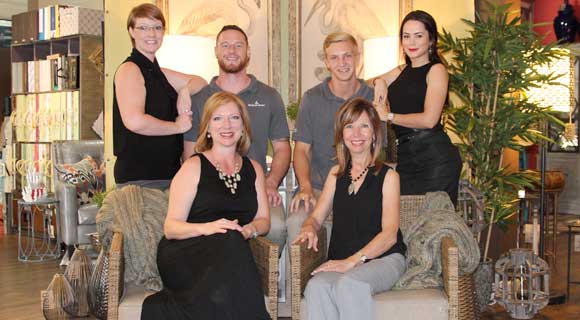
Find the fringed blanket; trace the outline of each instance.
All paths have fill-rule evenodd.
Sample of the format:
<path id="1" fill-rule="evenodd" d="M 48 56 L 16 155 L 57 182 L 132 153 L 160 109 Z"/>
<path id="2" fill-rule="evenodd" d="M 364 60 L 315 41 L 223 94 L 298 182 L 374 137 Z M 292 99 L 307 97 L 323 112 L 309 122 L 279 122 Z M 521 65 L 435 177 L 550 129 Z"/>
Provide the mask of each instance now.
<path id="1" fill-rule="evenodd" d="M 97 228 L 105 250 L 109 249 L 114 230 L 123 233 L 123 246 L 125 262 L 125 282 L 137 286 L 143 286 L 148 289 L 158 291 L 162 289 L 162 284 L 156 264 L 157 246 L 163 234 L 163 226 L 167 211 L 168 201 L 168 191 L 164 192 L 156 189 L 144 188 L 138 186 L 130 185 L 121 189 L 110 192 L 104 200 L 103 205 L 97 215 Z"/>
<path id="2" fill-rule="evenodd" d="M 458 248 L 459 256 L 459 268 L 460 274 L 473 272 L 477 266 L 480 258 L 479 248 L 470 230 L 465 224 L 460 215 L 456 213 L 450 200 L 445 192 L 427 193 L 421 212 L 416 222 L 407 229 L 404 235 L 404 240 L 407 245 L 407 271 L 399 280 L 396 285 L 396 289 L 419 289 L 443 286 L 442 280 L 441 239 L 448 236 L 453 239 Z"/>

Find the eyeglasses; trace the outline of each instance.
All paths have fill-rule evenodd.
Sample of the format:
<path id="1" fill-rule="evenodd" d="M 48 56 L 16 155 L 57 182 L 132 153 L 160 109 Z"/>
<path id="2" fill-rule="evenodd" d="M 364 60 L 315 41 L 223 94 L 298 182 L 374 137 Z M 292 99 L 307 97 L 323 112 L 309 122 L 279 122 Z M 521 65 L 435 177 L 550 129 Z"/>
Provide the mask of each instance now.
<path id="1" fill-rule="evenodd" d="M 162 32 L 164 31 L 164 27 L 161 25 L 152 26 L 140 25 L 141 26 L 137 26 L 134 28 L 142 32 L 148 32 L 152 30 L 153 30 L 156 32 Z"/>

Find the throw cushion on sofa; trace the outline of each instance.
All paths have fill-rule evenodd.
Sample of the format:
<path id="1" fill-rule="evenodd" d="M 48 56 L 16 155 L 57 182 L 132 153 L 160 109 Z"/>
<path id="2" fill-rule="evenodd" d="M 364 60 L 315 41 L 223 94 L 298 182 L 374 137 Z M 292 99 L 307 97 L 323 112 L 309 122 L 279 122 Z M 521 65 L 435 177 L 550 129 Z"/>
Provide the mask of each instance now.
<path id="1" fill-rule="evenodd" d="M 59 175 L 59 180 L 70 184 L 75 185 L 77 193 L 77 200 L 80 205 L 90 203 L 94 193 L 101 192 L 105 189 L 104 176 L 105 170 L 92 157 L 87 155 L 79 162 L 72 164 L 56 164 L 55 167 Z"/>

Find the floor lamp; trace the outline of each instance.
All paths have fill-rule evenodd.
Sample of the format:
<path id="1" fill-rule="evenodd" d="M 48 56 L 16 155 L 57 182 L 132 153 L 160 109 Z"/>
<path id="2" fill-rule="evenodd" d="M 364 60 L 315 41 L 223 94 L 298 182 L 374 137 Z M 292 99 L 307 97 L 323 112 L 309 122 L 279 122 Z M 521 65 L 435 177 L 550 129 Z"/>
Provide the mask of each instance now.
<path id="1" fill-rule="evenodd" d="M 552 110 L 569 112 L 575 105 L 574 89 L 576 88 L 575 77 L 575 73 L 577 58 L 568 50 L 568 54 L 563 55 L 561 58 L 547 66 L 540 67 L 538 71 L 547 73 L 563 74 L 558 80 L 562 85 L 545 85 L 539 88 L 534 88 L 528 92 L 528 96 L 532 102 L 536 102 L 538 105 L 552 108 Z M 547 157 L 548 141 L 540 141 L 540 199 L 539 214 L 540 234 L 538 254 L 541 258 L 545 259 L 545 250 L 546 216 L 547 201 L 545 184 L 546 183 Z M 560 304 L 565 303 L 566 295 L 562 293 L 552 291 L 550 295 L 550 304 Z M 549 130 L 547 121 L 543 121 L 540 125 L 540 129 L 543 135 L 549 136 Z M 555 262 L 556 251 L 551 253 L 555 256 L 553 260 Z M 556 232 L 553 231 L 553 237 L 556 237 Z M 559 50 L 567 50 L 560 47 Z"/>

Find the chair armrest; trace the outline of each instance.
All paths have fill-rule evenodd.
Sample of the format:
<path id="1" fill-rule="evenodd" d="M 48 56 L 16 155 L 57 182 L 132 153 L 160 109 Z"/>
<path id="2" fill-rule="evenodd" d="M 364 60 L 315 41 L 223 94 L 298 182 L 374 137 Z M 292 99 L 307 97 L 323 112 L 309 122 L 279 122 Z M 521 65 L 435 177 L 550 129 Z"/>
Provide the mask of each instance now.
<path id="1" fill-rule="evenodd" d="M 108 290 L 107 299 L 108 303 L 107 316 L 107 320 L 118 320 L 118 311 L 120 299 L 122 294 L 124 278 L 124 274 L 123 261 L 124 257 L 123 248 L 123 234 L 119 232 L 114 232 L 111 242 L 109 253 L 108 278 Z"/>
<path id="2" fill-rule="evenodd" d="M 291 307 L 292 319 L 300 319 L 300 312 L 301 298 L 307 282 L 312 277 L 311 274 L 314 269 L 324 262 L 327 255 L 327 239 L 325 226 L 322 225 L 318 233 L 318 253 L 312 249 L 307 249 L 307 242 L 291 245 L 290 250 L 291 282 Z"/>
<path id="3" fill-rule="evenodd" d="M 59 212 L 60 222 L 59 220 L 60 225 L 61 241 L 65 242 L 68 245 L 73 245 L 77 243 L 78 237 L 77 233 L 78 217 L 78 208 L 76 188 L 74 185 L 58 180 L 55 180 L 55 190 L 58 201 L 59 199 L 60 214 Z"/>
<path id="4" fill-rule="evenodd" d="M 267 296 L 269 313 L 272 319 L 277 319 L 278 297 L 279 258 L 279 246 L 264 237 L 257 237 L 257 238 L 249 240 L 249 244 L 260 275 L 263 291 Z"/>
<path id="5" fill-rule="evenodd" d="M 449 314 L 448 320 L 458 320 L 459 316 L 458 312 L 459 306 L 459 272 L 458 249 L 452 238 L 448 237 L 444 237 L 441 243 L 442 265 L 442 272 L 444 284 L 444 290 L 447 295 L 449 308 L 448 310 Z"/>
<path id="6" fill-rule="evenodd" d="M 478 317 L 476 308 L 475 293 L 473 278 L 473 274 L 460 274 L 459 269 L 459 253 L 458 248 L 453 239 L 449 237 L 442 238 L 442 260 L 444 287 L 446 293 L 448 297 L 449 311 L 449 320 L 468 319 L 477 319 Z"/>

